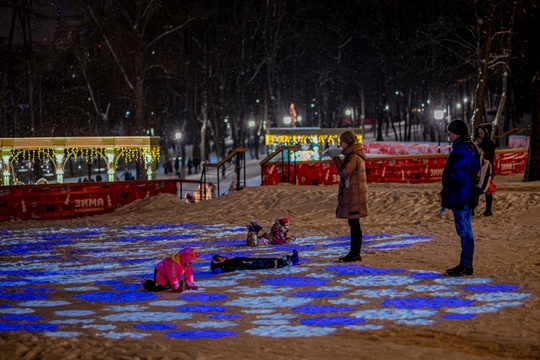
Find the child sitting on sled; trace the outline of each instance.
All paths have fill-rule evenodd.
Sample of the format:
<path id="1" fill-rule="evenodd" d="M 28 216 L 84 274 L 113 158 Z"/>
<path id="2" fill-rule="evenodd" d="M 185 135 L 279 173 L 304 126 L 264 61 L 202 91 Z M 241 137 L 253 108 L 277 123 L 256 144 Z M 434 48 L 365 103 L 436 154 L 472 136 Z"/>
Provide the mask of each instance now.
<path id="1" fill-rule="evenodd" d="M 216 274 L 241 270 L 273 269 L 287 267 L 291 267 L 299 263 L 299 256 L 297 251 L 293 250 L 293 255 L 284 255 L 279 258 L 257 258 L 237 257 L 229 258 L 219 255 L 214 255 L 210 267 L 211 271 Z"/>
<path id="2" fill-rule="evenodd" d="M 285 244 L 294 242 L 297 238 L 288 235 L 289 229 L 289 222 L 288 218 L 279 218 L 281 219 L 276 219 L 271 228 L 270 233 L 265 232 L 259 237 L 259 233 L 263 228 L 254 221 L 247 226 L 248 233 L 246 242 L 247 246 L 254 247 Z"/>
<path id="3" fill-rule="evenodd" d="M 192 268 L 192 264 L 197 260 L 198 256 L 194 249 L 190 248 L 185 248 L 178 252 L 172 256 L 165 259 L 158 263 L 154 271 L 154 280 L 146 280 L 143 282 L 143 286 L 147 291 L 158 292 L 169 289 L 173 292 L 182 292 L 185 290 L 197 290 L 198 288 L 194 283 Z M 184 282 L 180 279 L 183 274 Z"/>

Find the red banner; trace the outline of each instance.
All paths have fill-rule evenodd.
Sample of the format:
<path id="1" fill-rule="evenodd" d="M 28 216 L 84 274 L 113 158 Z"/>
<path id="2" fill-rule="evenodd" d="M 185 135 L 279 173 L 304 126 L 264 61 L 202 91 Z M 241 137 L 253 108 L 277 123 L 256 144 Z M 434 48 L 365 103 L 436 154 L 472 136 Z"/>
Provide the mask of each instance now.
<path id="1" fill-rule="evenodd" d="M 382 158 L 368 158 L 366 162 L 367 183 L 429 183 L 441 181 L 444 167 L 446 163 L 446 156 L 426 156 L 415 158 L 411 156 Z M 302 185 L 334 185 L 339 183 L 339 177 L 331 160 L 285 164 L 282 169 L 281 162 L 261 166 L 262 180 L 262 185 L 276 185 L 282 183 L 288 183 Z M 513 151 L 508 153 L 502 152 L 496 153 L 494 168 L 495 175 L 507 175 L 525 172 L 528 151 Z"/>
<path id="2" fill-rule="evenodd" d="M 157 180 L 153 181 L 136 181 L 105 183 L 83 183 L 44 185 L 7 186 L 0 187 L 0 221 L 39 219 L 45 220 L 69 218 L 109 213 L 136 200 L 141 199 L 163 193 L 177 194 L 177 185 L 175 180 Z"/>

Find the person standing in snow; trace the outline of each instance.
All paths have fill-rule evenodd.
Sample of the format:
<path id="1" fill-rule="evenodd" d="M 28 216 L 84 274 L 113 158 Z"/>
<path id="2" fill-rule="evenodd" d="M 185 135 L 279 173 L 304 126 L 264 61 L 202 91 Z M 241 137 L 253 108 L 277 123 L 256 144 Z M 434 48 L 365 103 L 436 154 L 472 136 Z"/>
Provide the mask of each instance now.
<path id="1" fill-rule="evenodd" d="M 348 254 L 340 258 L 338 262 L 350 262 L 361 261 L 362 230 L 360 223 L 360 218 L 368 216 L 368 201 L 366 171 L 365 164 L 366 156 L 362 143 L 356 143 L 357 139 L 356 134 L 349 129 L 340 135 L 340 146 L 342 149 L 343 160 L 340 156 L 332 156 L 332 160 L 336 170 L 340 177 L 338 196 L 338 205 L 336 209 L 336 217 L 340 219 L 347 219 L 350 229 L 350 249 Z"/>
<path id="2" fill-rule="evenodd" d="M 482 150 L 484 154 L 484 158 L 490 162 L 493 169 L 494 169 L 494 163 L 496 146 L 495 142 L 491 138 L 491 124 L 481 124 L 475 128 L 475 139 L 478 143 L 478 145 Z M 486 207 L 483 216 L 488 217 L 493 215 L 492 211 L 493 197 L 493 190 L 488 188 L 485 194 Z M 490 181 L 493 181 L 493 171 L 492 173 L 492 177 Z"/>
<path id="3" fill-rule="evenodd" d="M 476 177 L 478 169 L 478 155 L 469 134 L 467 124 L 461 120 L 452 120 L 447 127 L 449 139 L 452 143 L 452 149 L 444 167 L 442 178 L 441 205 L 441 212 L 447 208 L 452 210 L 454 217 L 455 229 L 461 240 L 461 249 L 460 262 L 456 267 L 446 270 L 447 276 L 456 276 L 473 275 L 474 236 L 472 230 L 472 213 L 478 202 L 478 197 L 476 193 Z"/>

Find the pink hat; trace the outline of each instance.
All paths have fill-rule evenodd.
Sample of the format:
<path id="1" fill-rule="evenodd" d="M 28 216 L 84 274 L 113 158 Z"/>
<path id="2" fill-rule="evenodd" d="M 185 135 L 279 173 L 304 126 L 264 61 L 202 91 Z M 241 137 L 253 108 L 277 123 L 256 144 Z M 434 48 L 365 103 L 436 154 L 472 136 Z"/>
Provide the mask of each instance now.
<path id="1" fill-rule="evenodd" d="M 198 256 L 194 249 L 192 248 L 184 248 L 186 249 L 182 249 L 179 253 L 181 262 L 184 264 L 189 263 L 193 263 L 197 260 Z"/>

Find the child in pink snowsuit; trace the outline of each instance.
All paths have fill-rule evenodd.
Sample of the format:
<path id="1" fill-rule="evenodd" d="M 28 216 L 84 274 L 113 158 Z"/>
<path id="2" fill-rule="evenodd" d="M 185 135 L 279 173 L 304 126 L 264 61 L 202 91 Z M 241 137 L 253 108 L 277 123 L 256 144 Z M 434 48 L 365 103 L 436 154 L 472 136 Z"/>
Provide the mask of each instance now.
<path id="1" fill-rule="evenodd" d="M 163 291 L 170 288 L 172 292 L 181 292 L 185 290 L 197 290 L 198 288 L 194 283 L 192 268 L 192 264 L 197 260 L 198 256 L 194 249 L 190 248 L 185 248 L 172 256 L 163 260 L 156 265 L 154 272 L 154 280 L 148 280 L 144 281 L 143 286 L 146 290 L 154 292 Z M 179 278 L 183 275 L 185 280 L 183 281 Z"/>
<path id="2" fill-rule="evenodd" d="M 289 229 L 289 222 L 288 218 L 280 218 L 275 220 L 275 221 L 271 228 L 270 233 L 265 232 L 260 236 L 258 235 L 262 228 L 255 222 L 251 222 L 247 227 L 248 231 L 247 240 L 246 239 L 247 246 L 254 247 L 285 244 L 294 242 L 297 238 L 288 235 Z"/>

